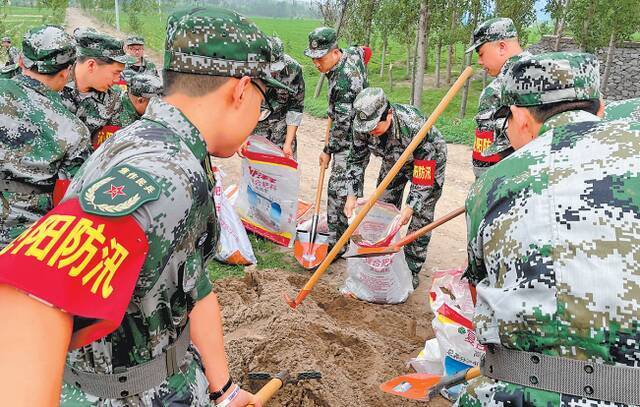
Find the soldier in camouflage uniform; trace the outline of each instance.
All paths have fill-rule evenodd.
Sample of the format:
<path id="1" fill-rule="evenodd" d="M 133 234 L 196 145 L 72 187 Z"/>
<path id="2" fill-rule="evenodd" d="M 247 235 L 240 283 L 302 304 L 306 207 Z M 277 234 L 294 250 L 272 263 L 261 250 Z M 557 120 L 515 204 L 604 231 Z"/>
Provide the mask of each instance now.
<path id="1" fill-rule="evenodd" d="M 107 139 L 113 135 L 115 131 L 126 127 L 132 124 L 141 118 L 150 102 L 151 98 L 161 95 L 163 89 L 161 79 L 155 75 L 147 74 L 136 74 L 130 79 L 130 83 L 126 91 L 121 93 L 121 102 L 122 108 L 120 112 L 110 123 L 112 132 L 102 134 L 103 137 L 95 139 L 93 146 L 95 150 L 98 147 Z"/>
<path id="2" fill-rule="evenodd" d="M 143 73 L 158 76 L 158 72 L 155 64 L 144 57 L 145 45 L 145 41 L 143 37 L 139 36 L 129 36 L 124 43 L 126 54 L 135 58 L 137 60 L 133 63 L 127 63 L 125 69 L 121 75 L 121 76 L 128 84 L 134 75 Z"/>
<path id="3" fill-rule="evenodd" d="M 105 34 L 88 29 L 76 29 L 75 34 L 77 45 L 78 59 L 72 73 L 73 80 L 66 85 L 62 91 L 62 98 L 68 109 L 84 122 L 90 131 L 92 142 L 99 138 L 106 138 L 99 133 L 113 133 L 112 129 L 105 128 L 120 112 L 122 108 L 119 90 L 112 86 L 117 83 L 126 63 L 133 62 L 134 58 L 124 54 L 122 42 Z"/>
<path id="4" fill-rule="evenodd" d="M 352 123 L 354 116 L 353 102 L 358 94 L 368 86 L 364 57 L 364 50 L 360 47 L 353 47 L 342 49 L 337 48 L 337 32 L 333 28 L 321 27 L 312 31 L 309 35 L 309 47 L 304 51 L 305 55 L 313 59 L 313 63 L 320 72 L 326 74 L 328 81 L 328 94 L 329 104 L 327 113 L 333 122 L 330 132 L 329 142 L 324 148 L 320 156 L 320 165 L 326 168 L 333 157 L 330 177 L 328 183 L 327 216 L 329 228 L 329 245 L 333 246 L 348 226 L 348 220 L 344 213 L 344 208 L 347 194 L 346 159 L 352 140 Z"/>
<path id="5" fill-rule="evenodd" d="M 366 168 L 371 154 L 382 158 L 382 164 L 378 178 L 378 184 L 382 181 L 423 126 L 426 119 L 418 109 L 410 105 L 398 104 L 390 104 L 381 88 L 367 88 L 358 95 L 353 105 L 355 111 L 353 140 L 347 159 L 347 178 L 348 196 L 345 208 L 345 216 L 350 217 L 356 205 L 357 197 L 363 197 L 364 177 Z M 387 188 L 380 199 L 401 208 L 405 185 L 411 184 L 405 207 L 401 212 L 401 225 L 409 223 L 409 233 L 433 222 L 435 206 L 442 193 L 447 155 L 447 146 L 442 135 L 436 127 L 432 127 L 429 133 Z M 407 263 L 412 273 L 414 289 L 419 285 L 419 273 L 425 261 L 431 234 L 426 234 L 404 248 Z"/>
<path id="6" fill-rule="evenodd" d="M 605 111 L 604 120 L 610 120 L 627 119 L 640 122 L 640 98 L 635 98 L 608 103 L 605 107 Z"/>
<path id="7" fill-rule="evenodd" d="M 473 149 L 472 162 L 474 174 L 477 178 L 483 174 L 485 170 L 513 151 L 510 146 L 506 136 L 503 132 L 503 120 L 495 120 L 491 117 L 500 104 L 500 95 L 504 74 L 514 62 L 521 58 L 531 56 L 529 52 L 523 51 L 518 41 L 517 32 L 512 20 L 508 18 L 495 18 L 486 21 L 477 27 L 474 33 L 474 43 L 466 52 L 477 50 L 479 55 L 478 63 L 483 66 L 488 73 L 496 78 L 483 90 L 479 99 L 478 112 L 475 118 L 477 125 Z"/>
<path id="8" fill-rule="evenodd" d="M 459 406 L 596 406 L 615 405 L 597 396 L 613 383 L 604 383 L 601 369 L 607 366 L 640 367 L 640 325 L 638 321 L 640 297 L 636 286 L 640 278 L 640 260 L 638 256 L 640 220 L 636 186 L 640 183 L 640 127 L 630 121 L 601 121 L 596 115 L 600 106 L 598 61 L 593 55 L 576 53 L 549 53 L 516 62 L 505 76 L 502 103 L 496 117 L 508 117 L 508 138 L 516 151 L 484 174 L 471 188 L 466 203 L 468 229 L 469 265 L 466 275 L 478 290 L 474 324 L 480 342 L 489 345 L 482 377 L 471 381 L 458 401 Z M 494 362 L 497 354 L 509 354 L 515 362 L 505 380 L 494 379 L 501 371 Z M 624 383 L 625 377 L 617 376 L 620 382 L 614 383 L 618 398 L 637 386 L 637 381 Z M 568 384 L 576 377 L 579 383 L 592 372 L 594 376 L 575 389 Z M 544 375 L 533 375 L 537 364 Z M 621 375 L 633 377 L 633 368 Z"/>
<path id="9" fill-rule="evenodd" d="M 253 23 L 234 12 L 215 8 L 199 7 L 175 13 L 169 17 L 163 70 L 165 97 L 153 99 L 143 117 L 104 143 L 91 157 L 77 174 L 63 202 L 34 229 L 17 240 L 0 256 L 0 293 L 3 282 L 31 293 L 35 282 L 25 281 L 26 272 L 14 276 L 6 265 L 31 259 L 20 251 L 37 243 L 40 231 L 65 212 L 82 219 L 85 233 L 69 232 L 55 238 L 76 243 L 62 255 L 74 259 L 80 247 L 96 247 L 92 262 L 102 258 L 96 267 L 110 267 L 109 280 L 97 280 L 93 286 L 99 296 L 90 297 L 90 307 L 80 312 L 81 303 L 71 297 L 89 291 L 94 272 L 85 275 L 93 263 L 67 262 L 62 266 L 45 253 L 35 273 L 60 280 L 51 287 L 70 287 L 67 296 L 55 297 L 56 288 L 39 290 L 37 297 L 74 315 L 72 346 L 82 346 L 69 354 L 60 406 L 210 406 L 212 401 L 219 405 L 235 407 L 261 402 L 234 384 L 228 373 L 219 308 L 205 265 L 216 247 L 219 231 L 213 198 L 214 181 L 209 154 L 221 157 L 231 156 L 252 131 L 262 113 L 266 86 L 285 87 L 272 78 L 270 72 L 271 50 L 269 40 Z M 107 332 L 95 312 L 104 304 L 107 313 L 121 314 L 110 317 L 119 325 Z M 135 283 L 122 303 L 102 304 L 125 289 L 124 284 L 132 274 Z M 71 291 L 73 276 L 80 276 L 84 282 Z M 50 341 L 63 334 L 51 328 L 48 334 Z M 56 273 L 44 269 L 51 264 L 63 268 Z M 229 45 L 231 41 L 243 43 L 242 49 Z M 52 349 L 38 350 L 39 354 L 51 354 Z M 0 388 L 4 396 L 7 384 L 2 382 Z M 131 263 L 138 256 L 142 257 L 139 263 Z M 33 328 L 37 339 L 39 325 Z"/>
<path id="10" fill-rule="evenodd" d="M 23 44 L 25 69 L 24 74 L 13 78 L 0 80 L 0 196 L 2 203 L 2 214 L 0 218 L 0 249 L 5 246 L 51 209 L 54 186 L 59 179 L 70 179 L 89 156 L 88 131 L 84 125 L 63 106 L 58 91 L 65 85 L 69 72 L 69 68 L 75 60 L 75 41 L 59 26 L 43 26 L 32 29 L 25 34 Z"/>
<path id="11" fill-rule="evenodd" d="M 271 88 L 267 96 L 271 103 L 272 112 L 267 119 L 259 123 L 253 133 L 262 135 L 282 149 L 290 157 L 296 157 L 296 136 L 297 130 L 301 123 L 304 107 L 305 84 L 301 65 L 289 55 L 284 53 L 284 45 L 278 37 L 271 37 L 274 60 L 271 67 L 273 77 L 293 90 L 293 93 L 280 89 Z"/>
<path id="12" fill-rule="evenodd" d="M 0 78 L 11 78 L 20 73 L 20 69 L 19 64 L 20 53 L 17 48 L 11 45 L 11 39 L 8 37 L 2 37 L 2 47 L 6 49 L 5 66 L 0 68 Z"/>

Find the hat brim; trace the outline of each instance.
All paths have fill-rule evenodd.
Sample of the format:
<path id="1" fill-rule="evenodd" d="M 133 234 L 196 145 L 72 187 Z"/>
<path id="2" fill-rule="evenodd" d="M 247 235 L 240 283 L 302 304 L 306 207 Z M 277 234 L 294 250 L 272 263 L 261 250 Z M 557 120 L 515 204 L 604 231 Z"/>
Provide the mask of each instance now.
<path id="1" fill-rule="evenodd" d="M 488 157 L 497 154 L 502 153 L 512 148 L 511 144 L 506 135 L 499 135 L 493 143 L 480 153 L 484 157 Z"/>
<path id="2" fill-rule="evenodd" d="M 368 133 L 372 131 L 377 126 L 380 121 L 380 118 L 378 118 L 366 121 L 362 121 L 356 117 L 353 122 L 353 130 L 359 133 Z"/>
<path id="3" fill-rule="evenodd" d="M 274 72 L 278 72 L 282 71 L 285 67 L 286 66 L 284 61 L 277 61 L 279 62 L 272 63 L 270 66 L 270 70 Z"/>
<path id="4" fill-rule="evenodd" d="M 309 49 L 309 48 L 304 51 L 304 55 L 308 57 L 313 59 L 320 58 L 326 55 L 330 50 L 331 49 Z"/>
<path id="5" fill-rule="evenodd" d="M 466 53 L 472 52 L 474 51 L 483 44 L 484 44 L 484 41 L 480 41 L 476 42 L 470 47 L 464 52 Z"/>
<path id="6" fill-rule="evenodd" d="M 143 42 L 129 42 L 124 44 L 126 45 L 124 46 L 139 45 L 145 45 L 145 43 Z"/>
<path id="7" fill-rule="evenodd" d="M 117 62 L 125 64 L 133 64 L 137 61 L 135 57 L 127 55 L 122 55 L 124 56 L 111 57 L 107 57 L 110 59 L 116 62 Z"/>
<path id="8" fill-rule="evenodd" d="M 491 118 L 493 120 L 504 118 L 506 118 L 510 110 L 510 106 L 505 105 L 498 108 L 493 114 Z"/>
<path id="9" fill-rule="evenodd" d="M 272 87 L 280 89 L 284 89 L 290 93 L 294 93 L 293 89 L 292 89 L 280 82 L 271 77 L 268 77 L 264 76 L 266 77 L 262 77 L 258 78 L 260 79 L 265 82 L 265 83 L 268 87 Z"/>

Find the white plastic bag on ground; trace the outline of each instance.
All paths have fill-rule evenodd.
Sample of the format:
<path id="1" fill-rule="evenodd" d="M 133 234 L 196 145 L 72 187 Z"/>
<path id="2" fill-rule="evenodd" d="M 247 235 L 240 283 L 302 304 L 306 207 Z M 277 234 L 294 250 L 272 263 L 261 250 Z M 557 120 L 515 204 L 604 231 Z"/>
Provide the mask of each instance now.
<path id="1" fill-rule="evenodd" d="M 405 259 L 404 250 L 393 254 L 362 258 L 347 258 L 347 278 L 341 292 L 372 303 L 395 304 L 404 302 L 413 291 L 411 274 Z M 396 240 L 400 229 L 398 208 L 391 204 L 376 202 L 353 234 L 350 249 L 354 250 L 358 247 L 373 247 L 386 246 Z M 366 201 L 359 201 L 357 210 L 361 209 Z"/>
<path id="2" fill-rule="evenodd" d="M 287 157 L 282 150 L 262 136 L 251 136 L 243 152 L 242 169 L 243 174 L 238 193 L 238 199 L 236 209 L 240 215 L 243 223 L 247 229 L 276 243 L 285 246 L 291 246 L 296 230 L 299 184 L 299 176 L 298 163 L 294 160 Z"/>
<path id="3" fill-rule="evenodd" d="M 477 341 L 472 322 L 474 307 L 471 288 L 467 282 L 460 279 L 463 273 L 462 269 L 435 271 L 429 296 L 431 308 L 434 314 L 432 325 L 436 338 L 427 341 L 424 349 L 417 358 L 410 360 L 411 365 L 418 373 L 426 373 L 450 375 L 477 365 L 484 354 L 486 348 Z M 443 395 L 452 400 L 457 398 L 461 389 L 460 385 L 447 390 Z M 435 369 L 432 362 L 437 357 L 440 361 L 440 369 Z"/>
<path id="4" fill-rule="evenodd" d="M 257 262 L 249 240 L 244 227 L 232 204 L 223 192 L 223 177 L 220 170 L 214 168 L 214 175 L 216 179 L 216 186 L 214 192 L 214 197 L 216 210 L 220 227 L 220 238 L 216 249 L 215 258 L 220 261 L 230 264 L 247 265 L 255 264 Z"/>

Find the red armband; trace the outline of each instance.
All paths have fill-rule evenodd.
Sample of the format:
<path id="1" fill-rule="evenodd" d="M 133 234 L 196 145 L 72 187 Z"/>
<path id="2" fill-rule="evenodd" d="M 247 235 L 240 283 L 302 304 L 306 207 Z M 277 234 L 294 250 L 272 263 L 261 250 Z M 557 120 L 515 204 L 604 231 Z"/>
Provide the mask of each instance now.
<path id="1" fill-rule="evenodd" d="M 132 216 L 106 217 L 87 213 L 82 210 L 78 199 L 71 199 L 57 206 L 13 241 L 0 252 L 0 282 L 17 288 L 72 315 L 87 318 L 92 322 L 73 333 L 70 348 L 76 348 L 90 343 L 114 331 L 119 327 L 129 303 L 148 250 L 146 235 Z"/>
<path id="2" fill-rule="evenodd" d="M 414 160 L 412 183 L 417 185 L 428 186 L 433 186 L 435 177 L 435 170 L 436 164 L 435 160 Z"/>
<path id="3" fill-rule="evenodd" d="M 70 180 L 66 179 L 57 179 L 54 185 L 53 196 L 53 207 L 59 204 L 64 196 L 70 184 Z"/>
<path id="4" fill-rule="evenodd" d="M 122 128 L 118 126 L 108 125 L 99 129 L 97 133 L 93 139 L 92 146 L 94 150 L 98 148 L 103 142 L 112 137 L 115 132 Z"/>
<path id="5" fill-rule="evenodd" d="M 372 52 L 371 48 L 367 46 L 364 46 L 362 47 L 363 51 L 363 56 L 365 65 L 367 65 L 369 62 L 372 56 Z"/>
<path id="6" fill-rule="evenodd" d="M 491 163 L 495 163 L 500 161 L 500 155 L 496 154 L 486 157 L 482 155 L 482 152 L 492 144 L 494 140 L 494 131 L 483 131 L 476 129 L 472 157 L 474 160 Z"/>

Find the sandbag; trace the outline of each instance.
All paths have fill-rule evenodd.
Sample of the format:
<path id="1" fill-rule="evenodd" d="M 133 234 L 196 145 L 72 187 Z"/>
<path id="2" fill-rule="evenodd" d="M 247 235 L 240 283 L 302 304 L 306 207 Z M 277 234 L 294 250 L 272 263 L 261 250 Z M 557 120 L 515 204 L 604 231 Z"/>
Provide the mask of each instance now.
<path id="1" fill-rule="evenodd" d="M 283 246 L 292 246 L 295 235 L 298 205 L 299 181 L 300 175 L 297 162 L 284 154 L 281 149 L 264 137 L 255 135 L 250 137 L 243 150 L 242 171 L 242 177 L 238 192 L 238 200 L 236 208 L 245 227 L 249 230 L 274 242 Z"/>
<path id="2" fill-rule="evenodd" d="M 362 258 L 347 258 L 347 278 L 340 292 L 368 302 L 384 304 L 395 304 L 404 302 L 413 291 L 411 274 L 405 259 L 404 251 L 400 250 L 399 252 L 392 254 Z M 359 247 L 376 247 L 387 246 L 397 239 L 400 228 L 400 213 L 394 205 L 377 201 L 367 214 L 352 236 L 350 250 L 355 250 Z M 363 207 L 366 201 L 359 200 L 356 213 Z"/>

